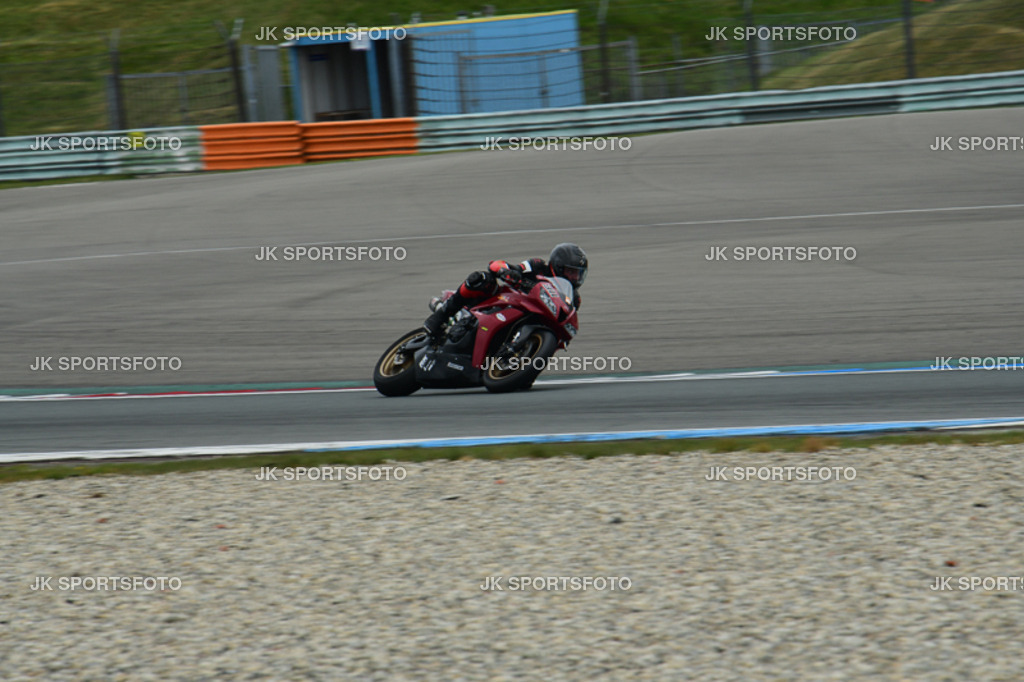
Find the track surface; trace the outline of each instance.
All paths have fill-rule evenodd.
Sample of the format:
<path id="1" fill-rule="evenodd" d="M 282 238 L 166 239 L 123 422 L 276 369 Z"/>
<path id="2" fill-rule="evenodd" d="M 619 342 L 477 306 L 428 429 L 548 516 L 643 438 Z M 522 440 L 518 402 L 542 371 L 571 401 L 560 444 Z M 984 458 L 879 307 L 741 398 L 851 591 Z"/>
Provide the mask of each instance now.
<path id="1" fill-rule="evenodd" d="M 639 137 L 628 152 L 505 151 L 457 153 L 224 174 L 5 190 L 0 200 L 0 388 L 368 379 L 374 360 L 393 338 L 423 321 L 427 298 L 492 258 L 543 255 L 558 241 L 573 239 L 586 247 L 593 260 L 573 355 L 630 356 L 635 371 L 908 360 L 961 355 L 1023 355 L 1019 253 L 1024 252 L 1022 152 L 940 152 L 928 150 L 936 136 L 1020 134 L 1020 110 L 997 109 L 742 127 Z M 408 256 L 403 262 L 256 262 L 258 247 L 316 243 L 403 246 Z M 853 246 L 859 253 L 854 262 L 709 262 L 704 258 L 713 246 Z M 183 361 L 179 372 L 31 372 L 35 356 L 176 356 Z M 225 415 L 210 415 L 211 424 L 231 421 Z"/>
<path id="2" fill-rule="evenodd" d="M 8 190 L 0 194 L 0 348 L 0 388 L 294 381 L 368 380 L 373 363 L 391 339 L 421 322 L 429 296 L 494 257 L 543 256 L 556 241 L 578 240 L 592 256 L 574 356 L 628 356 L 634 371 L 665 372 L 705 368 L 920 360 L 940 356 L 1022 356 L 1020 253 L 1024 250 L 1021 152 L 931 152 L 936 136 L 1018 135 L 1020 110 L 997 109 L 718 129 L 636 138 L 630 152 L 472 152 L 225 174 Z M 0 451 L 12 452 L 588 431 L 1014 416 L 1024 414 L 1019 372 L 944 373 L 545 386 L 525 395 L 482 398 L 479 392 L 427 392 L 391 402 L 369 392 L 237 397 L 10 403 L 0 406 Z M 257 262 L 259 247 L 313 244 L 403 246 L 405 261 Z M 178 356 L 183 368 L 176 372 L 30 372 L 36 356 Z M 715 246 L 847 246 L 859 254 L 852 262 L 707 261 L 705 255 Z"/>
<path id="3" fill-rule="evenodd" d="M 531 392 L 492 397 L 480 391 L 423 391 L 407 398 L 387 399 L 372 391 L 252 396 L 149 398 L 6 403 L 0 411 L 0 432 L 5 433 L 0 455 L 10 453 L 232 445 L 375 439 L 432 438 L 550 433 L 697 428 L 1024 416 L 1023 372 L 961 372 L 957 371 L 610 383 L 537 385 Z"/>

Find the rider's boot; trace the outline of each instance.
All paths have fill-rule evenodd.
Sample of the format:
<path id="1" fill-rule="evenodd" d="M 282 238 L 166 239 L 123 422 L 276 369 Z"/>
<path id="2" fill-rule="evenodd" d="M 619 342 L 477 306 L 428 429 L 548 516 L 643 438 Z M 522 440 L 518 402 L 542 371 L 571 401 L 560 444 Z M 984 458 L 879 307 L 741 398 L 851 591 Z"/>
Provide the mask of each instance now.
<path id="1" fill-rule="evenodd" d="M 468 300 L 457 291 L 448 298 L 438 304 L 434 311 L 424 322 L 423 327 L 431 338 L 435 341 L 440 341 L 442 336 L 443 326 L 448 319 L 453 316 L 464 306 Z"/>

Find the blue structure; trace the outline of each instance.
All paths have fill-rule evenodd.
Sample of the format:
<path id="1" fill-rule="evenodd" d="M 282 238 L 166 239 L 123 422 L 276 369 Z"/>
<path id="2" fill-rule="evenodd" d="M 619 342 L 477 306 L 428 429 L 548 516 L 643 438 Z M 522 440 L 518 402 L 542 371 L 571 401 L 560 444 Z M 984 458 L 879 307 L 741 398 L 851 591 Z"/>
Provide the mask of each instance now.
<path id="1" fill-rule="evenodd" d="M 368 29 L 351 29 L 301 37 L 284 44 L 289 49 L 296 119 L 304 122 L 491 112 L 581 105 L 585 102 L 576 10 L 549 13 L 479 18 Z"/>

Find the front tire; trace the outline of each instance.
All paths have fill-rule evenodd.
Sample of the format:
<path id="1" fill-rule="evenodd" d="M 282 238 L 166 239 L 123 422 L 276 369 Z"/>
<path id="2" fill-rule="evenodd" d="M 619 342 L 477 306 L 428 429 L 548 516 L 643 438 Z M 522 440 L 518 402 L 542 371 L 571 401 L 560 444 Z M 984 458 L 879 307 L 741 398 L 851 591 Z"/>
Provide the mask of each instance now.
<path id="1" fill-rule="evenodd" d="M 536 328 L 525 341 L 522 352 L 515 354 L 519 360 L 517 369 L 507 369 L 508 363 L 503 367 L 492 362 L 483 373 L 483 383 L 487 390 L 494 393 L 503 393 L 529 389 L 547 364 L 547 360 L 555 353 L 559 341 L 549 329 Z"/>
<path id="2" fill-rule="evenodd" d="M 375 388 L 385 396 L 394 397 L 410 395 L 421 388 L 416 379 L 415 357 L 413 353 L 402 353 L 398 350 L 408 342 L 425 335 L 425 331 L 421 328 L 404 335 L 391 345 L 380 358 L 375 367 L 373 376 Z"/>

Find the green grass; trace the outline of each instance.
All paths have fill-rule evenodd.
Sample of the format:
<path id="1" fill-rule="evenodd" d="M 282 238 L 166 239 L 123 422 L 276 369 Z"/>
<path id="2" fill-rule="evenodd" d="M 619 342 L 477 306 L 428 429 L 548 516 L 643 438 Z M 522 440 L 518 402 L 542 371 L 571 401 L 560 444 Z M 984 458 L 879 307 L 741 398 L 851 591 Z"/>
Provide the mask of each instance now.
<path id="1" fill-rule="evenodd" d="M 916 70 L 918 77 L 961 75 L 981 72 L 1024 69 L 1024 15 L 1018 0 L 966 0 L 937 8 L 914 19 Z M 905 46 L 902 24 L 896 24 L 874 32 L 860 35 L 857 39 L 797 66 L 780 71 L 765 80 L 763 88 L 803 88 L 827 85 L 906 79 Z"/>
<path id="2" fill-rule="evenodd" d="M 367 466 L 389 462 L 419 462 L 470 458 L 488 460 L 524 458 L 581 457 L 587 459 L 625 454 L 640 455 L 663 455 L 702 451 L 715 453 L 756 452 L 813 453 L 832 448 L 867 448 L 886 445 L 950 444 L 999 445 L 1024 443 L 1024 431 L 1001 431 L 997 432 L 940 434 L 934 433 L 900 434 L 872 437 L 782 437 L 624 441 L 595 443 L 541 444 L 439 448 L 435 449 L 409 448 L 348 452 L 297 452 L 284 454 L 175 459 L 155 462 L 144 461 L 91 463 L 41 463 L 0 465 L 0 483 L 102 475 L 152 475 L 228 469 L 256 469 L 263 467 Z"/>
<path id="3" fill-rule="evenodd" d="M 122 175 L 95 175 L 76 177 L 21 181 L 0 181 L 0 190 L 28 187 L 84 183 L 91 182 L 98 182 L 118 180 L 133 178 L 138 176 Z"/>

